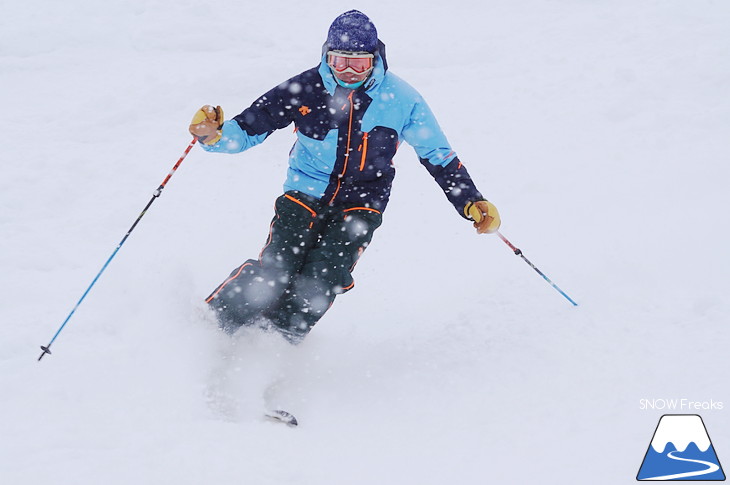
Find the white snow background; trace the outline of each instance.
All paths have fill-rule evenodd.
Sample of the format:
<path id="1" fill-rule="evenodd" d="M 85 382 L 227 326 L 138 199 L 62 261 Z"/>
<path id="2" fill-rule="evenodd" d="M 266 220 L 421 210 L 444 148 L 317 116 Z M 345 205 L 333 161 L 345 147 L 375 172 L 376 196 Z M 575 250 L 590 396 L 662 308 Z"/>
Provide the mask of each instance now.
<path id="1" fill-rule="evenodd" d="M 728 377 L 730 113 L 730 2 L 707 0 L 546 0 L 443 2 L 410 0 L 348 4 L 336 1 L 196 2 L 187 0 L 3 1 L 0 22 L 0 97 L 4 141 L 0 148 L 0 484 L 480 484 L 485 483 L 632 484 L 662 410 L 639 410 L 640 398 L 675 398 L 724 402 L 725 410 L 700 410 L 721 461 L 730 461 Z M 190 141 L 186 125 L 201 104 L 220 104 L 231 118 L 272 86 L 317 64 L 329 23 L 348 8 L 360 8 L 373 19 L 386 46 L 390 68 L 422 92 L 481 191 L 501 209 L 503 234 L 581 305 L 575 309 L 494 236 L 479 236 L 455 212 L 407 145 L 396 155 L 397 176 L 385 220 L 355 272 L 356 289 L 341 297 L 300 347 L 291 348 L 274 337 L 247 332 L 230 340 L 208 320 L 202 301 L 241 261 L 259 254 L 285 175 L 292 130 L 276 132 L 262 145 L 237 156 L 208 154 L 195 147 L 41 362 L 35 360 Z M 296 430 L 260 419 L 264 388 L 283 378 L 274 399 L 301 420 Z"/>

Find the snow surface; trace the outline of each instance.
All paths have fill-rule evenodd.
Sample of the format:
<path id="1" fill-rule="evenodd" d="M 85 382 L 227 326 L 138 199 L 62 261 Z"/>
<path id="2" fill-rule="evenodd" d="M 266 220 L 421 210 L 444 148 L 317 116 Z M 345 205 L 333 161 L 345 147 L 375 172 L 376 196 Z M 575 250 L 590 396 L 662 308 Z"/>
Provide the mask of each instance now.
<path id="1" fill-rule="evenodd" d="M 438 2 L 409 0 L 348 5 L 336 1 L 196 2 L 185 0 L 32 0 L 4 4 L 0 21 L 0 102 L 5 118 L 0 169 L 0 484 L 256 484 L 631 483 L 663 410 L 639 410 L 639 399 L 669 398 L 725 402 L 725 409 L 701 411 L 721 461 L 730 455 L 728 371 L 730 116 L 730 2 L 715 0 L 547 0 Z M 242 261 L 257 254 L 265 241 L 274 200 L 281 190 L 293 134 L 283 129 L 261 146 L 237 156 L 206 154 L 196 146 L 41 363 L 35 360 L 188 143 L 187 125 L 195 110 L 204 103 L 221 104 L 230 118 L 271 87 L 317 63 L 328 25 L 341 12 L 355 6 L 371 16 L 388 48 L 390 68 L 422 92 L 480 188 L 501 209 L 504 235 L 581 305 L 575 309 L 494 236 L 479 236 L 454 211 L 407 146 L 395 158 L 398 174 L 384 223 L 356 270 L 357 289 L 341 297 L 301 347 L 290 348 L 272 336 L 245 333 L 232 341 L 212 325 L 201 300 Z M 274 398 L 301 420 L 295 430 L 258 418 L 265 387 L 278 380 Z"/>

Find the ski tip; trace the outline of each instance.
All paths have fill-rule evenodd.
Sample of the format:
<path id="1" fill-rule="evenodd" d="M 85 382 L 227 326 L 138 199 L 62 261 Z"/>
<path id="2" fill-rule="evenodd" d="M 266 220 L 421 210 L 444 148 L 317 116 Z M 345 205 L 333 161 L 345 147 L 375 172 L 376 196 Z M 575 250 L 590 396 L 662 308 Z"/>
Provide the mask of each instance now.
<path id="1" fill-rule="evenodd" d="M 266 411 L 265 416 L 272 420 L 283 423 L 290 427 L 298 427 L 298 422 L 295 416 L 290 413 L 286 411 L 277 409 L 277 410 Z"/>

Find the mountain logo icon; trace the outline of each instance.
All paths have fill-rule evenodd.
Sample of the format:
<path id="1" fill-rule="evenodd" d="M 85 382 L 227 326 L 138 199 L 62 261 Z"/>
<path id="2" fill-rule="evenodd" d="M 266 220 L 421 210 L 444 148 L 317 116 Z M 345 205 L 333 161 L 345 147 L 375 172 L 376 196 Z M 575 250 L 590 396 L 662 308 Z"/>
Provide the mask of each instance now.
<path id="1" fill-rule="evenodd" d="M 682 481 L 686 480 L 697 481 L 724 481 L 726 478 L 703 421 L 699 415 L 680 415 L 668 414 L 661 417 L 648 448 L 636 478 L 639 481 Z"/>

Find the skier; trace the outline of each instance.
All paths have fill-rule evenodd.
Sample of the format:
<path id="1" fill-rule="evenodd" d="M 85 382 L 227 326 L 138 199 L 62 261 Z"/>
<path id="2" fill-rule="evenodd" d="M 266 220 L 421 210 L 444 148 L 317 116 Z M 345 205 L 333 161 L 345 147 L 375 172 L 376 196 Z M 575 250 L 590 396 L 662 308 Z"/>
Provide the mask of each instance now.
<path id="1" fill-rule="evenodd" d="M 231 333 L 242 326 L 266 322 L 293 343 L 300 342 L 331 306 L 337 296 L 353 289 L 352 271 L 380 225 L 388 200 L 395 171 L 391 161 L 401 141 L 408 142 L 461 216 L 473 222 L 479 234 L 496 232 L 501 220 L 497 209 L 480 194 L 464 166 L 451 148 L 429 107 L 416 90 L 388 70 L 384 45 L 370 19 L 362 12 L 351 10 L 337 17 L 330 26 L 319 64 L 270 90 L 233 119 L 225 121 L 221 107 L 205 106 L 196 112 L 189 129 L 209 152 L 238 153 L 261 143 L 273 132 L 294 123 L 297 139 L 289 155 L 289 166 L 283 194 L 275 201 L 275 212 L 266 244 L 256 260 L 250 259 L 235 269 L 206 300 L 216 312 L 222 327 Z"/>

